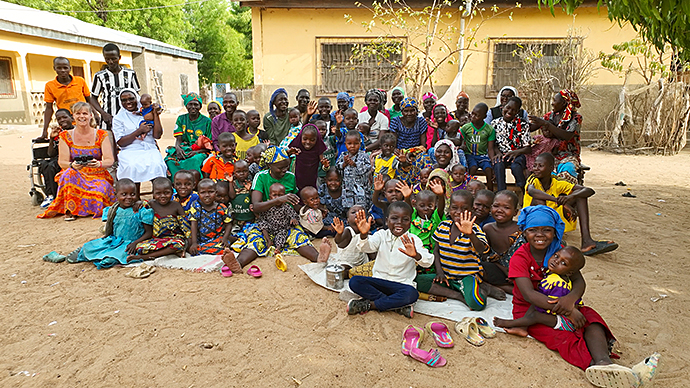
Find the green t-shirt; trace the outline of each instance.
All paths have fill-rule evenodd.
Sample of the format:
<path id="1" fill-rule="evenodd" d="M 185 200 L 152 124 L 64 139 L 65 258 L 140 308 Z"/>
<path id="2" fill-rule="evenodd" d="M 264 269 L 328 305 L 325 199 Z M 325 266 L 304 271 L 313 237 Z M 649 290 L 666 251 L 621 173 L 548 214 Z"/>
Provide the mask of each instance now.
<path id="1" fill-rule="evenodd" d="M 254 219 L 254 214 L 250 210 L 251 199 L 250 196 L 250 192 L 240 188 L 237 184 L 237 182 L 230 183 L 235 186 L 236 197 L 231 201 L 231 206 L 233 215 L 233 219 L 237 221 L 250 221 Z"/>
<path id="2" fill-rule="evenodd" d="M 296 181 L 293 173 L 288 171 L 280 180 L 274 179 L 270 174 L 269 170 L 263 170 L 255 175 L 252 185 L 252 189 L 262 193 L 262 201 L 267 201 L 269 198 L 269 189 L 272 184 L 278 182 L 285 186 L 286 190 L 286 193 L 297 193 Z"/>
<path id="3" fill-rule="evenodd" d="M 266 132 L 266 134 L 272 145 L 279 145 L 281 142 L 287 135 L 291 127 L 290 121 L 287 113 L 283 118 L 273 117 L 269 112 L 264 116 L 263 121 L 264 129 Z"/>
<path id="4" fill-rule="evenodd" d="M 466 146 L 470 154 L 475 155 L 488 155 L 488 141 L 495 141 L 496 137 L 495 130 L 491 125 L 484 123 L 480 129 L 476 129 L 473 123 L 470 122 L 461 127 L 460 131 L 465 141 Z"/>
<path id="5" fill-rule="evenodd" d="M 427 248 L 430 253 L 434 252 L 435 242 L 432 237 L 434 232 L 442 221 L 437 209 L 436 209 L 429 220 L 425 220 L 417 216 L 417 212 L 415 208 L 412 215 L 412 221 L 410 227 L 410 232 L 418 237 L 422 240 L 424 246 Z"/>
<path id="6" fill-rule="evenodd" d="M 202 134 L 211 140 L 211 120 L 206 116 L 200 114 L 198 118 L 193 121 L 189 119 L 189 114 L 183 114 L 177 118 L 173 135 L 176 137 L 181 136 L 184 143 L 188 146 L 190 146 L 195 143 Z"/>
<path id="7" fill-rule="evenodd" d="M 329 166 L 334 166 L 336 161 L 337 153 L 337 148 L 335 140 L 335 134 L 327 137 L 324 141 L 327 146 L 327 150 L 321 155 L 326 159 L 330 162 Z M 325 177 L 327 171 L 323 169 L 323 166 L 319 166 L 318 177 Z"/>

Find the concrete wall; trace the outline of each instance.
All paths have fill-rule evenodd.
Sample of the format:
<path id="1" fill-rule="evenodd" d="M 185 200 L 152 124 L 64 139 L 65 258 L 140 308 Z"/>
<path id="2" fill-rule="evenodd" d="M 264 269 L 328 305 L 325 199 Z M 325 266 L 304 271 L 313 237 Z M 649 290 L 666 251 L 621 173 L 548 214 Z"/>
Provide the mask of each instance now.
<path id="1" fill-rule="evenodd" d="M 268 111 L 268 101 L 273 90 L 284 86 L 288 91 L 291 105 L 295 104 L 296 92 L 303 87 L 312 91 L 312 98 L 317 97 L 318 67 L 317 37 L 359 37 L 376 36 L 381 30 L 376 28 L 368 33 L 360 23 L 370 20 L 370 12 L 360 9 L 264 9 L 256 7 L 252 11 L 253 43 L 256 106 L 262 112 Z M 633 39 L 637 34 L 628 25 L 621 28 L 607 19 L 605 8 L 600 11 L 593 7 L 580 7 L 575 16 L 569 16 L 557 10 L 554 18 L 547 9 L 541 10 L 535 7 L 514 9 L 511 20 L 507 14 L 485 21 L 480 25 L 480 19 L 466 19 L 465 36 L 470 36 L 473 29 L 477 29 L 476 38 L 477 45 L 463 54 L 465 60 L 462 89 L 470 95 L 472 105 L 482 101 L 494 106 L 495 95 L 487 94 L 486 88 L 490 57 L 488 38 L 565 38 L 572 27 L 586 38 L 583 43 L 583 48 L 595 52 L 611 52 L 613 44 Z M 584 117 L 583 138 L 592 140 L 598 137 L 603 129 L 603 122 L 615 105 L 623 80 L 617 75 L 605 70 L 597 70 L 589 82 L 588 88 L 579 94 L 584 106 L 579 110 Z M 448 88 L 458 71 L 458 64 L 447 64 L 441 66 L 434 79 L 437 94 L 442 95 Z M 459 12 L 455 11 L 451 16 L 459 31 L 461 25 Z M 353 23 L 346 23 L 345 14 L 351 15 Z M 357 107 L 363 106 L 362 98 L 358 98 L 355 103 Z M 452 36 L 455 41 L 460 39 L 459 32 Z"/>
<path id="2" fill-rule="evenodd" d="M 142 93 L 149 93 L 156 99 L 153 89 L 153 80 L 151 69 L 162 73 L 163 91 L 163 97 L 167 110 L 172 113 L 180 113 L 183 108 L 181 96 L 181 74 L 186 74 L 188 78 L 188 92 L 199 92 L 198 72 L 197 61 L 165 54 L 161 54 L 145 50 L 143 53 L 134 56 L 133 65 L 142 86 Z"/>

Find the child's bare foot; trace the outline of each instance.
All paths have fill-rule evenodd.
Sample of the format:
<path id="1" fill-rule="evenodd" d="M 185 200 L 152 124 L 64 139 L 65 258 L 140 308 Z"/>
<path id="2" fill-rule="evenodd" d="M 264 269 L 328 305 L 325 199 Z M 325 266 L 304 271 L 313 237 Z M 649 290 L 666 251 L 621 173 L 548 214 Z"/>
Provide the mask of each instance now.
<path id="1" fill-rule="evenodd" d="M 128 263 L 136 260 L 148 260 L 150 259 L 149 255 L 131 255 L 127 257 L 127 261 Z"/>
<path id="2" fill-rule="evenodd" d="M 485 283 L 481 283 L 480 287 L 483 292 L 489 297 L 491 297 L 500 301 L 506 300 L 506 292 L 503 290 L 497 287 L 484 282 Z"/>
<path id="3" fill-rule="evenodd" d="M 323 238 L 319 250 L 319 254 L 317 260 L 318 263 L 323 263 L 327 262 L 329 257 L 332 250 L 332 246 L 330 240 L 327 238 Z"/>
<path id="4" fill-rule="evenodd" d="M 237 260 L 233 251 L 229 248 L 225 248 L 222 258 L 223 261 L 230 270 L 234 273 L 243 273 L 242 268 L 240 264 Z"/>
<path id="5" fill-rule="evenodd" d="M 507 320 L 495 317 L 494 316 L 493 322 L 494 326 L 503 328 L 506 332 L 510 334 L 515 335 L 522 337 L 528 337 L 528 332 L 526 327 L 512 327 L 512 320 Z"/>

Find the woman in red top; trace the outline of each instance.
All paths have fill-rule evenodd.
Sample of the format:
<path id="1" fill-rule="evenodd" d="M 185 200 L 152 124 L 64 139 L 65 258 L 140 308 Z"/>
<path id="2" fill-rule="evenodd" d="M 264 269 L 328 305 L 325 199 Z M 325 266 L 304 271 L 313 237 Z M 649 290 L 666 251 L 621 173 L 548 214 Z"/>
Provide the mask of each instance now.
<path id="1" fill-rule="evenodd" d="M 639 387 L 641 380 L 652 379 L 656 366 L 656 358 L 652 360 L 653 367 L 649 366 L 651 358 L 631 369 L 611 363 L 610 348 L 616 340 L 602 317 L 592 308 L 585 306 L 576 308 L 576 303 L 583 295 L 586 282 L 579 271 L 571 276 L 572 290 L 569 294 L 556 300 L 550 299 L 538 291 L 538 284 L 543 279 L 546 262 L 560 247 L 564 229 L 564 225 L 557 212 L 550 208 L 541 205 L 528 207 L 522 210 L 518 219 L 518 225 L 523 232 L 527 242 L 516 251 L 510 260 L 509 271 L 509 278 L 513 279 L 515 286 L 513 292 L 513 319 L 522 318 L 531 305 L 550 310 L 556 314 L 568 316 L 578 330 L 574 332 L 562 331 L 539 324 L 524 328 L 505 329 L 509 333 L 526 336 L 528 334 L 546 345 L 549 349 L 557 351 L 568 362 L 586 371 L 586 376 L 591 383 L 598 387 L 621 386 Z M 618 385 L 610 385 L 614 379 Z"/>

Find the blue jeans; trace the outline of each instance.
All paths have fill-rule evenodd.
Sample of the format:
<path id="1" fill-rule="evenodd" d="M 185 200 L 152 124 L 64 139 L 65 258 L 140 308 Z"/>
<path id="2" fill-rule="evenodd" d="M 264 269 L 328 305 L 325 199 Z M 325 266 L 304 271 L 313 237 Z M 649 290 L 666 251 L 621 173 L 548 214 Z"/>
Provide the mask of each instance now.
<path id="1" fill-rule="evenodd" d="M 415 287 L 409 285 L 378 278 L 359 276 L 353 276 L 349 281 L 349 286 L 351 290 L 365 299 L 374 302 L 377 310 L 381 311 L 385 311 L 406 306 L 411 304 L 417 301 L 419 294 Z"/>
<path id="2" fill-rule="evenodd" d="M 526 179 L 524 175 L 524 170 L 526 167 L 526 157 L 523 155 L 519 155 L 510 164 L 510 168 L 513 176 L 518 187 L 524 190 L 526 182 Z M 497 187 L 498 191 L 505 190 L 506 188 L 506 175 L 505 171 L 507 162 L 503 161 L 494 164 L 494 171 L 497 183 Z"/>
<path id="3" fill-rule="evenodd" d="M 477 155 L 468 154 L 466 157 L 468 165 L 468 169 L 475 166 L 483 170 L 491 169 L 492 167 L 490 158 L 486 155 Z"/>
<path id="4" fill-rule="evenodd" d="M 467 162 L 465 154 L 462 149 L 458 148 L 457 147 L 457 152 L 459 160 L 459 163 L 463 165 L 467 170 L 468 167 Z M 433 165 L 437 163 L 435 156 L 435 147 L 431 147 L 428 151 L 427 153 Z"/>

